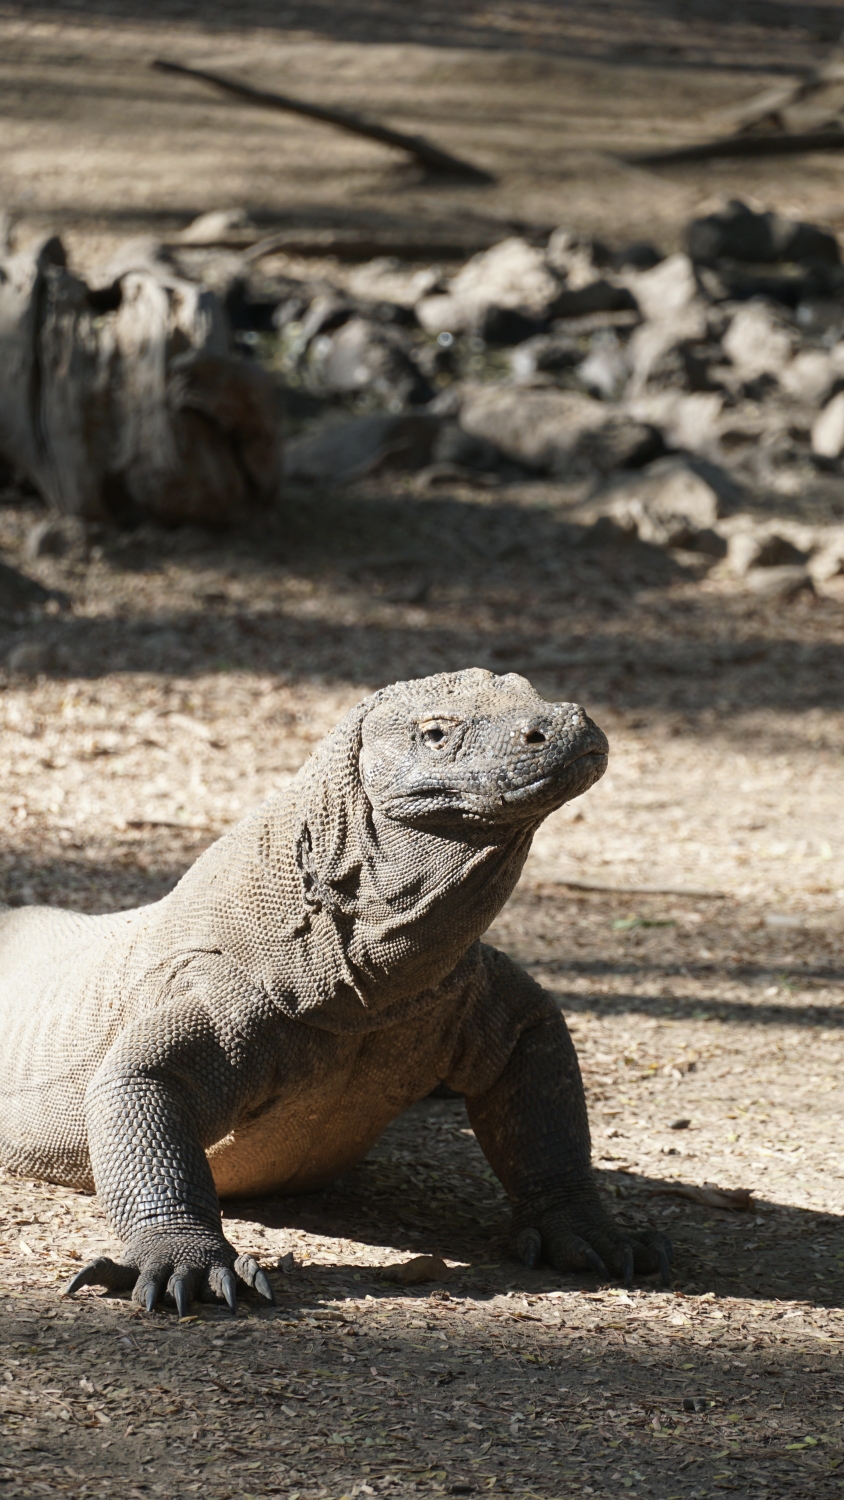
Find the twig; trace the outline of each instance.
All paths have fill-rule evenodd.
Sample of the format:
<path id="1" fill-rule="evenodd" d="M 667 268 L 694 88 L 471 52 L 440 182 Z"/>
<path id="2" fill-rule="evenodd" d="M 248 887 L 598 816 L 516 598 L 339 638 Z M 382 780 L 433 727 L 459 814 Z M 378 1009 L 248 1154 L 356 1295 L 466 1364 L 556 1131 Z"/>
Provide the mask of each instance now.
<path id="1" fill-rule="evenodd" d="M 730 158 L 775 156 L 828 151 L 844 151 L 844 129 L 805 133 L 787 133 L 766 135 L 736 134 L 698 144 L 621 158 L 630 166 L 657 166 L 705 161 L 717 157 Z"/>
<path id="2" fill-rule="evenodd" d="M 369 121 L 345 111 L 332 110 L 284 95 L 257 89 L 220 74 L 157 58 L 152 64 L 153 69 L 197 79 L 236 96 L 253 105 L 290 112 L 327 123 L 349 132 L 404 151 L 434 172 L 456 176 L 478 183 L 492 183 L 495 179 L 490 174 L 439 149 L 420 136 L 410 136 Z"/>
<path id="3" fill-rule="evenodd" d="M 718 890 L 709 890 L 668 887 L 645 886 L 641 885 L 619 886 L 576 880 L 561 879 L 555 883 L 571 889 L 611 894 L 630 895 L 668 895 L 678 897 L 687 897 L 699 900 L 704 899 L 726 899 L 726 893 Z"/>

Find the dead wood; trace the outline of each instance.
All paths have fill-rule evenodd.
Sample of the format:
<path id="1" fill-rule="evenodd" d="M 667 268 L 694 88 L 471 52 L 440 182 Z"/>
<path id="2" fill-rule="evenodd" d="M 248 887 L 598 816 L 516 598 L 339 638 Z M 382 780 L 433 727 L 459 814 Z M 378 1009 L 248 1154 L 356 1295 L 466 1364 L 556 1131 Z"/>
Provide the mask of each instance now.
<path id="1" fill-rule="evenodd" d="M 123 272 L 109 286 L 93 289 L 68 269 L 61 241 L 53 236 L 15 255 L 0 256 L 0 453 L 27 477 L 54 510 L 91 519 L 149 514 L 164 520 L 228 524 L 274 496 L 280 465 L 274 386 L 263 370 L 229 354 L 226 318 L 212 293 L 151 260 Z"/>
<path id="2" fill-rule="evenodd" d="M 460 177 L 481 184 L 491 184 L 495 179 L 482 169 L 439 149 L 421 136 L 410 136 L 369 121 L 349 112 L 329 109 L 284 95 L 254 88 L 220 74 L 157 58 L 151 65 L 157 70 L 192 77 L 234 95 L 255 106 L 290 112 L 326 123 L 356 135 L 405 152 L 435 173 Z"/>
<path id="3" fill-rule="evenodd" d="M 628 165 L 643 166 L 657 166 L 689 163 L 719 158 L 768 157 L 830 151 L 844 151 L 844 128 L 817 132 L 756 134 L 740 133 L 702 143 L 671 149 L 622 157 Z"/>
<path id="4" fill-rule="evenodd" d="M 799 78 L 767 88 L 739 105 L 717 112 L 723 124 L 731 123 L 736 131 L 744 132 L 766 127 L 785 130 L 785 112 L 793 106 L 804 102 L 829 85 L 844 81 L 844 63 L 839 58 L 813 70 Z"/>

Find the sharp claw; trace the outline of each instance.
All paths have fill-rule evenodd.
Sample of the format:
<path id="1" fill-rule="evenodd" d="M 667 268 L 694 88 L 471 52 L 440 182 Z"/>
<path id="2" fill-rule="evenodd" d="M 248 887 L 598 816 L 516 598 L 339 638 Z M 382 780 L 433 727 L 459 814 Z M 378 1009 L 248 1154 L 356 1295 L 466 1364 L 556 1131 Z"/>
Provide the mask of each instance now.
<path id="1" fill-rule="evenodd" d="M 260 1267 L 255 1274 L 253 1285 L 255 1291 L 269 1302 L 275 1304 L 275 1298 L 273 1289 L 266 1274 Z"/>
<path id="2" fill-rule="evenodd" d="M 667 1287 L 671 1284 L 670 1261 L 670 1257 L 667 1251 L 662 1245 L 657 1248 L 657 1255 L 660 1275 L 662 1285 Z"/>
<path id="3" fill-rule="evenodd" d="M 146 1288 L 144 1294 L 144 1304 L 147 1312 L 152 1312 L 156 1305 L 158 1290 L 155 1283 L 150 1283 Z"/>
<path id="4" fill-rule="evenodd" d="M 188 1291 L 186 1279 L 182 1277 L 174 1280 L 172 1287 L 172 1293 L 176 1306 L 179 1318 L 183 1318 L 187 1316 L 191 1300 Z"/>
<path id="5" fill-rule="evenodd" d="M 90 1265 L 83 1268 L 73 1276 L 64 1291 L 64 1296 L 71 1296 L 78 1290 L 84 1286 L 92 1284 L 92 1280 L 94 1268 Z"/>
<path id="6" fill-rule="evenodd" d="M 584 1252 L 585 1260 L 588 1268 L 594 1271 L 599 1275 L 606 1278 L 607 1274 L 606 1266 L 598 1254 L 590 1246 Z"/>
<path id="7" fill-rule="evenodd" d="M 633 1284 L 635 1266 L 633 1249 L 629 1246 L 625 1246 L 622 1257 L 622 1273 L 621 1278 L 625 1286 L 629 1287 Z"/>
<path id="8" fill-rule="evenodd" d="M 236 1279 L 234 1273 L 230 1270 L 226 1268 L 221 1277 L 221 1288 L 222 1294 L 227 1304 L 234 1314 L 237 1309 L 237 1298 Z"/>

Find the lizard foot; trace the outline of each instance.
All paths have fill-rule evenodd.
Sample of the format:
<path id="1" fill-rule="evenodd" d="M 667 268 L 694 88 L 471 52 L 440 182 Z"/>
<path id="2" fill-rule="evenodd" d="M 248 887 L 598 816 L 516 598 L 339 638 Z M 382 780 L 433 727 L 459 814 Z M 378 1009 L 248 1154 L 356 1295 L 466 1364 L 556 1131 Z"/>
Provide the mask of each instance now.
<path id="1" fill-rule="evenodd" d="M 671 1243 L 663 1234 L 649 1230 L 639 1235 L 624 1233 L 605 1212 L 595 1192 L 570 1198 L 561 1193 L 540 1194 L 515 1206 L 511 1246 L 518 1258 L 531 1268 L 544 1261 L 560 1272 L 591 1270 L 604 1277 L 614 1275 L 630 1286 L 635 1274 L 659 1274 L 664 1286 L 670 1285 Z"/>
<path id="2" fill-rule="evenodd" d="M 222 1235 L 200 1230 L 185 1232 L 148 1232 L 137 1237 L 127 1249 L 126 1261 L 118 1262 L 105 1258 L 96 1259 L 77 1272 L 65 1290 L 65 1295 L 72 1295 L 84 1285 L 101 1285 L 112 1291 L 132 1290 L 132 1300 L 150 1312 L 163 1297 L 174 1304 L 180 1317 L 185 1317 L 193 1299 L 225 1301 L 233 1313 L 237 1307 L 238 1282 L 252 1289 L 271 1304 L 276 1300 L 266 1273 L 252 1257 L 239 1255 Z"/>

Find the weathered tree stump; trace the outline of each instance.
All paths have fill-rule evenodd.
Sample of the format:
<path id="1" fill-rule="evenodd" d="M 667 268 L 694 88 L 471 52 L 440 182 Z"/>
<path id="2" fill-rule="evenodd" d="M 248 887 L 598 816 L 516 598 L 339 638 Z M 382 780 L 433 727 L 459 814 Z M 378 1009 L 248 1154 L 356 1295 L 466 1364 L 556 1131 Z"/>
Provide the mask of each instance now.
<path id="1" fill-rule="evenodd" d="M 0 257 L 0 454 L 24 473 L 54 510 L 92 520 L 146 514 L 165 521 L 231 525 L 273 500 L 278 488 L 281 455 L 276 395 L 271 379 L 261 368 L 231 354 L 224 312 L 209 290 L 188 281 L 154 260 L 121 274 L 105 288 L 93 289 L 68 269 L 61 240 L 52 236 L 21 252 Z"/>

